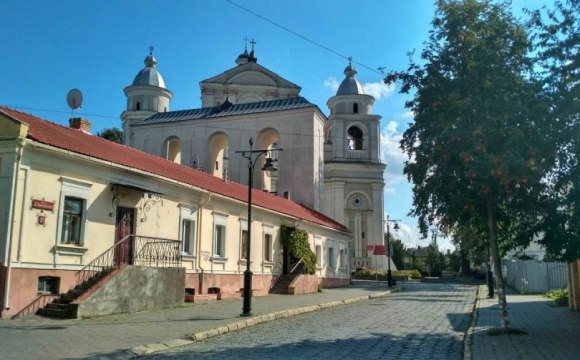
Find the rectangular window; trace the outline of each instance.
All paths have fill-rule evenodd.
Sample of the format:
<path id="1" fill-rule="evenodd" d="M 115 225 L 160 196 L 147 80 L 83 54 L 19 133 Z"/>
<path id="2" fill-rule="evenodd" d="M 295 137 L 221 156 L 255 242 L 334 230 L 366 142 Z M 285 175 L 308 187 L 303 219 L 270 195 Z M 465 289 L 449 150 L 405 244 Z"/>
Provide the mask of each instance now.
<path id="1" fill-rule="evenodd" d="M 241 259 L 247 259 L 247 247 L 248 235 L 248 231 L 246 230 L 242 230 L 241 237 Z"/>
<path id="2" fill-rule="evenodd" d="M 83 201 L 84 200 L 70 197 L 65 197 L 65 201 L 63 215 L 61 238 L 61 243 L 66 244 L 71 244 L 80 245 L 83 214 Z"/>
<path id="3" fill-rule="evenodd" d="M 221 225 L 216 225 L 215 228 L 214 251 L 214 255 L 220 257 L 225 257 L 225 226 Z"/>
<path id="4" fill-rule="evenodd" d="M 267 262 L 272 262 L 272 235 L 270 234 L 265 234 L 264 245 L 264 260 Z"/>
<path id="5" fill-rule="evenodd" d="M 38 283 L 37 290 L 38 288 L 38 293 L 47 294 L 53 294 L 57 293 L 57 282 L 58 278 L 52 277 L 39 277 L 38 279 Z"/>
<path id="6" fill-rule="evenodd" d="M 322 246 L 318 245 L 315 247 L 316 255 L 316 265 L 319 267 L 323 266 L 322 265 L 322 254 L 321 247 Z"/>
<path id="7" fill-rule="evenodd" d="M 191 220 L 182 220 L 182 251 L 187 254 L 193 255 L 195 252 L 195 221 Z"/>
<path id="8" fill-rule="evenodd" d="M 346 268 L 346 249 L 341 249 L 340 252 L 340 267 L 345 268 Z"/>
<path id="9" fill-rule="evenodd" d="M 328 251 L 329 261 L 328 266 L 332 268 L 336 267 L 335 266 L 334 252 L 334 248 L 333 247 L 329 247 Z"/>

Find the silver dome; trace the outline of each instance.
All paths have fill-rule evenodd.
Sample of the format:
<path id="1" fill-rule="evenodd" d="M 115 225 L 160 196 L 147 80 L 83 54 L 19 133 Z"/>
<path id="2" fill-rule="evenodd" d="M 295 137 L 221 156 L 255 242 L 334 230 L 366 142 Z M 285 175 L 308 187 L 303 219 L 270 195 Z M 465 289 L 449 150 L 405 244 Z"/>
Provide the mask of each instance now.
<path id="1" fill-rule="evenodd" d="M 160 73 L 156 70 L 156 66 L 157 62 L 151 53 L 150 55 L 146 57 L 144 61 L 146 67 L 140 71 L 136 76 L 132 84 L 133 85 L 151 85 L 163 88 L 165 89 L 166 87 L 165 83 Z"/>
<path id="2" fill-rule="evenodd" d="M 359 81 L 354 77 L 357 72 L 353 66 L 350 64 L 344 69 L 345 78 L 340 85 L 337 91 L 336 95 L 351 95 L 364 94 L 363 88 Z"/>

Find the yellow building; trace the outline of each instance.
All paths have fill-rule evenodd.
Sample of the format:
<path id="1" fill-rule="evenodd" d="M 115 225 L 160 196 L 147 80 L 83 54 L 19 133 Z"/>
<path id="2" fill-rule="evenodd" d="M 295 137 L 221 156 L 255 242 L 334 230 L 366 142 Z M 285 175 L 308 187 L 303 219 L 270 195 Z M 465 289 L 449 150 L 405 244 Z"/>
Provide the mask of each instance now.
<path id="1" fill-rule="evenodd" d="M 249 224 L 252 233 L 250 258 L 254 291 L 267 293 L 285 270 L 282 259 L 284 251 L 280 241 L 280 227 L 284 222 L 308 232 L 311 249 L 317 253 L 317 274 L 322 287 L 349 284 L 348 249 L 351 235 L 344 226 L 313 210 L 289 200 L 257 190 L 253 191 L 253 213 L 251 225 L 247 221 L 247 204 L 248 188 L 240 184 L 223 180 L 206 173 L 91 135 L 88 122 L 81 120 L 74 120 L 69 128 L 8 108 L 0 107 L 0 273 L 1 317 L 16 315 L 46 294 L 54 297 L 74 287 L 83 268 L 115 249 L 113 261 L 119 261 L 119 250 L 129 237 L 135 247 L 138 241 L 168 245 L 167 249 L 177 249 L 177 255 L 165 256 L 163 261 L 173 261 L 178 254 L 180 263 L 186 270 L 185 287 L 199 295 L 207 294 L 209 288 L 218 289 L 223 296 L 240 296 L 247 256 L 244 250 Z"/>

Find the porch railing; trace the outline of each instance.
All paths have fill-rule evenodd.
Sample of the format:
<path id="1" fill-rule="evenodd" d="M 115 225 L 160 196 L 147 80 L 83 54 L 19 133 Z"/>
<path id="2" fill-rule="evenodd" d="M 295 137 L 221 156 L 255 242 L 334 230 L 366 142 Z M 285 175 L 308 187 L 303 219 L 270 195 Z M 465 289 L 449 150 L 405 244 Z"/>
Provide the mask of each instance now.
<path id="1" fill-rule="evenodd" d="M 134 236 L 133 251 L 134 256 L 133 261 L 133 265 L 155 267 L 181 267 L 181 241 L 176 240 L 139 236 Z"/>
<path id="2" fill-rule="evenodd" d="M 154 267 L 181 267 L 181 241 L 168 239 L 148 237 L 132 235 L 129 235 L 124 238 L 109 248 L 96 258 L 77 272 L 77 286 L 82 284 L 100 273 L 104 275 L 123 265 L 132 265 Z"/>

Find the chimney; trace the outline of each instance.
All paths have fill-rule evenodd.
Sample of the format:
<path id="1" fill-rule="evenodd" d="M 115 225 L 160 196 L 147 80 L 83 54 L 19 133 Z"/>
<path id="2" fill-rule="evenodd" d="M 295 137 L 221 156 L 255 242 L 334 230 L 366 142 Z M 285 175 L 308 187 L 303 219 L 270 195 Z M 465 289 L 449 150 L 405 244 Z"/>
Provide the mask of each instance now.
<path id="1" fill-rule="evenodd" d="M 70 119 L 69 120 L 70 128 L 80 130 L 88 134 L 91 134 L 91 123 L 89 120 L 81 118 L 72 118 Z"/>
<path id="2" fill-rule="evenodd" d="M 290 200 L 291 200 L 291 195 L 290 190 L 286 191 L 284 193 L 284 198 Z"/>

